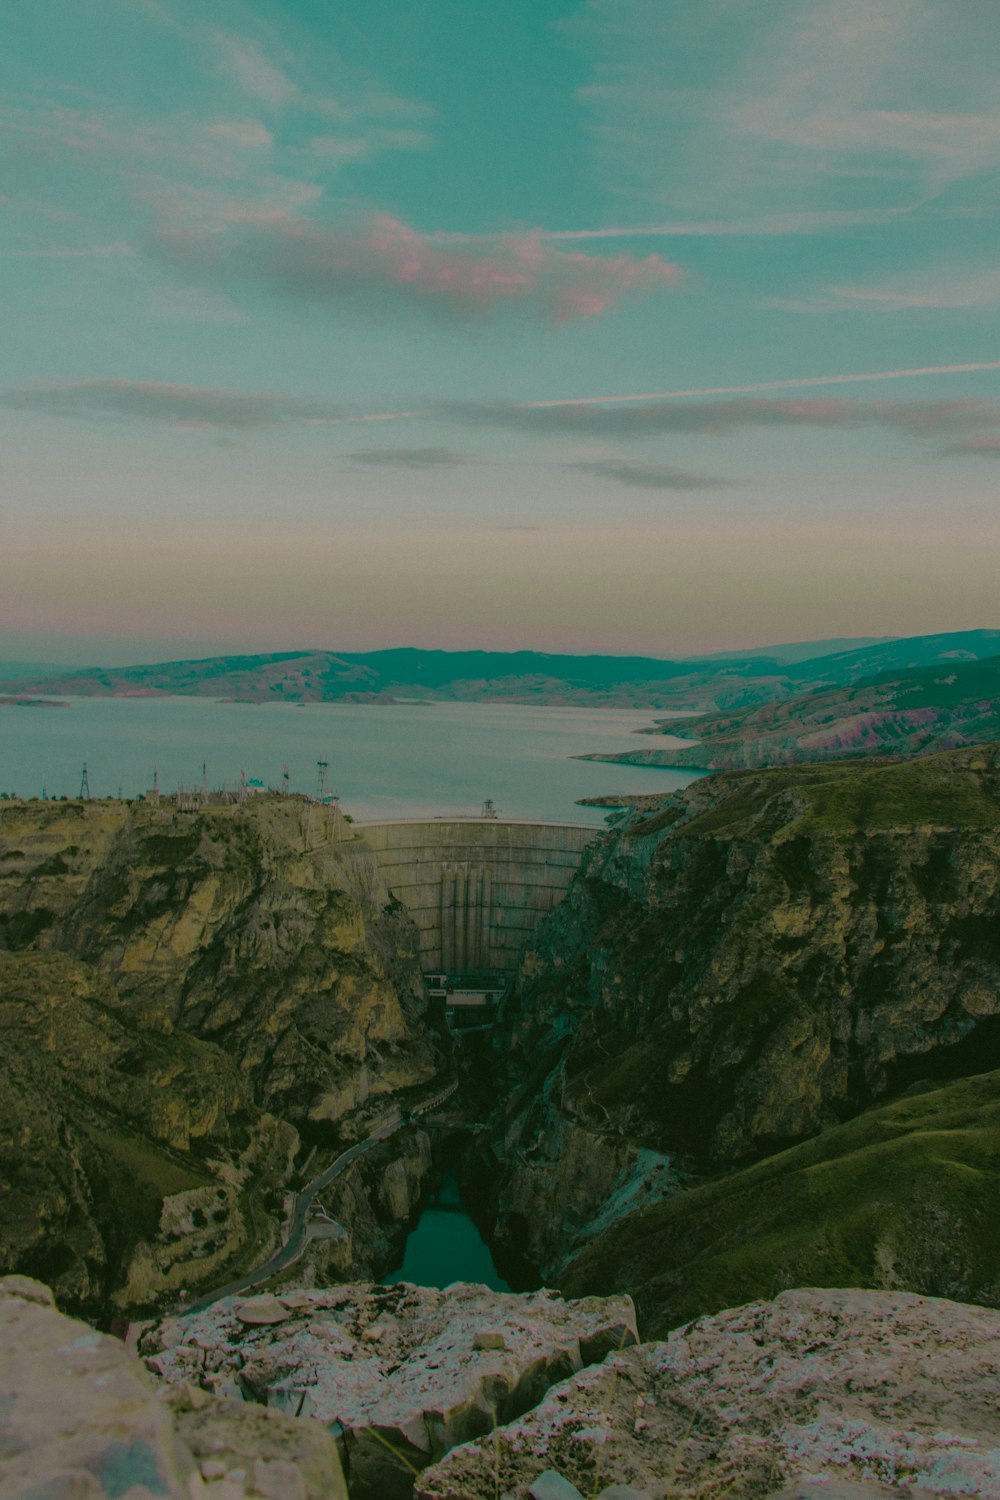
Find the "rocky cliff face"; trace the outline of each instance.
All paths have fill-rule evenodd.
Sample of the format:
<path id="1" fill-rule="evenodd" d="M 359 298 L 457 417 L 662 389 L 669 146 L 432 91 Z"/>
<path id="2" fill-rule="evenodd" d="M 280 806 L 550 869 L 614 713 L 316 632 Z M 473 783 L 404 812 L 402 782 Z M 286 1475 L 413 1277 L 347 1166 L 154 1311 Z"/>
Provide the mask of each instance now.
<path id="1" fill-rule="evenodd" d="M 23 1277 L 0 1278 L 0 1391 L 4 1392 L 0 1490 L 5 1496 L 204 1500 L 348 1500 L 488 1500 L 626 1500 L 683 1495 L 702 1500 L 875 1500 L 875 1496 L 996 1496 L 1000 1491 L 1000 1426 L 995 1395 L 1000 1362 L 1000 1315 L 981 1308 L 898 1293 L 798 1290 L 691 1323 L 660 1343 L 636 1344 L 628 1299 L 564 1303 L 549 1293 L 513 1298 L 458 1284 L 444 1293 L 409 1287 L 348 1286 L 229 1301 L 198 1317 L 169 1320 L 145 1335 L 146 1367 L 119 1343 L 56 1311 L 47 1287 Z"/>
<path id="2" fill-rule="evenodd" d="M 493 1143 L 500 1183 L 493 1205 L 498 1229 L 552 1272 L 587 1236 L 611 1193 L 633 1208 L 676 1189 L 669 1172 L 710 1175 L 748 1164 L 840 1124 L 923 1077 L 968 1075 L 1000 1060 L 1000 775 L 996 748 L 985 747 L 903 764 L 815 767 L 714 777 L 673 796 L 658 814 L 634 816 L 592 850 L 563 904 L 535 934 L 497 1041 L 494 1066 L 506 1074 L 510 1103 Z M 662 1170 L 639 1191 L 640 1150 L 660 1154 Z"/>
<path id="3" fill-rule="evenodd" d="M 11 1270 L 23 1267 L 47 1275 L 67 1305 L 93 1311 L 111 1295 L 131 1305 L 208 1280 L 240 1262 L 260 1258 L 277 1237 L 277 1215 L 295 1156 L 305 1169 L 360 1134 L 392 1097 L 433 1078 L 441 1063 L 425 1024 L 412 928 L 379 880 L 375 865 L 344 823 L 316 825 L 298 798 L 186 810 L 170 805 L 107 803 L 5 804 L 0 809 L 0 974 L 5 1040 L 0 1100 L 0 1258 Z"/>

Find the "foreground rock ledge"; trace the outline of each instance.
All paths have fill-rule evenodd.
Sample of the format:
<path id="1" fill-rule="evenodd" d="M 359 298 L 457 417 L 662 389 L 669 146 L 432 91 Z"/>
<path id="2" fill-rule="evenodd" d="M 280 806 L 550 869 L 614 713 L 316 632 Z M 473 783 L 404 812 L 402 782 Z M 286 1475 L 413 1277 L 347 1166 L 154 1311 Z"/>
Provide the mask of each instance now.
<path id="1" fill-rule="evenodd" d="M 335 1444 L 321 1427 L 183 1387 L 159 1394 L 141 1364 L 120 1342 L 56 1311 L 49 1288 L 24 1276 L 0 1278 L 0 1495 L 15 1500 L 155 1500 L 348 1500 Z"/>
<path id="2" fill-rule="evenodd" d="M 774 1299 L 703 1318 L 671 1334 L 666 1341 L 625 1350 L 553 1388 L 536 1410 L 491 1437 L 459 1448 L 418 1478 L 415 1494 L 422 1500 L 470 1500 L 495 1495 L 527 1500 L 542 1471 L 552 1470 L 589 1497 L 616 1483 L 656 1500 L 669 1496 L 850 1500 L 887 1495 L 1000 1497 L 1000 1312 L 906 1293 L 823 1290 L 791 1290 Z"/>
<path id="3" fill-rule="evenodd" d="M 166 1321 L 146 1334 L 142 1346 L 150 1370 L 167 1382 L 243 1397 L 298 1416 L 315 1417 L 338 1432 L 353 1500 L 402 1500 L 412 1494 L 414 1474 L 455 1446 L 480 1436 L 532 1408 L 553 1384 L 636 1341 L 635 1314 L 630 1297 L 588 1298 L 568 1303 L 549 1290 L 525 1295 L 495 1293 L 480 1285 L 459 1283 L 443 1291 L 404 1284 L 384 1288 L 365 1283 L 222 1300 L 200 1314 Z"/>

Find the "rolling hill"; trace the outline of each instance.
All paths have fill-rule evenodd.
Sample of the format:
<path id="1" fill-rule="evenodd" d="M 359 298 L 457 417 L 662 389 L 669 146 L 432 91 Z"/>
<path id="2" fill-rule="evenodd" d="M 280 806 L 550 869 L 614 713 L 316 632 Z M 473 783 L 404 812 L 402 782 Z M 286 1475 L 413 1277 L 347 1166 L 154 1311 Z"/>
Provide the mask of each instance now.
<path id="1" fill-rule="evenodd" d="M 685 722 L 684 731 L 697 737 L 698 743 L 681 749 L 652 749 L 599 758 L 634 764 L 695 767 L 707 770 L 731 770 L 875 756 L 909 757 L 937 750 L 955 749 L 1000 738 L 1000 655 L 981 661 L 955 660 L 908 670 L 891 670 L 850 685 L 816 689 L 785 700 Z"/>

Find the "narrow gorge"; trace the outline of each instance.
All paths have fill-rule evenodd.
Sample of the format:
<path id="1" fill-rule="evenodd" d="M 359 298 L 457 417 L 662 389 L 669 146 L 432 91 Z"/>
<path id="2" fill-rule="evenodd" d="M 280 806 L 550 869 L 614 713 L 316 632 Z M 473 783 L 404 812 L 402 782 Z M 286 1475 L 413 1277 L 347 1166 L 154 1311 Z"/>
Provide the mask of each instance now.
<path id="1" fill-rule="evenodd" d="M 339 1451 L 356 1495 L 411 1494 L 416 1470 L 537 1404 L 554 1380 L 583 1380 L 589 1359 L 540 1333 L 555 1288 L 597 1328 L 635 1304 L 633 1339 L 663 1339 L 682 1324 L 808 1286 L 1000 1306 L 1000 754 L 986 745 L 919 759 L 725 773 L 613 817 L 524 945 L 499 1010 L 471 1029 L 451 1028 L 421 975 L 421 934 L 362 834 L 339 810 L 275 795 L 233 804 L 76 802 L 0 804 L 0 967 L 5 1044 L 0 1101 L 0 1270 L 48 1282 L 61 1309 L 106 1327 L 158 1320 L 143 1346 L 151 1368 L 215 1394 L 290 1408 L 317 1400 L 324 1362 L 335 1361 L 361 1415 Z M 407 1233 L 444 1172 L 452 1172 L 514 1295 L 374 1286 L 401 1262 Z M 409 1395 L 383 1432 L 359 1360 L 397 1346 L 404 1347 Z M 259 1287 L 250 1275 L 278 1251 L 298 1214 L 303 1250 Z M 452 1349 L 469 1348 L 455 1368 L 450 1437 L 433 1424 Z M 372 1423 L 405 1457 L 386 1466 L 365 1435 Z M 291 1346 L 276 1326 L 300 1318 Z M 420 1494 L 452 1494 L 430 1476 Z M 516 1334 L 517 1307 L 537 1333 Z"/>

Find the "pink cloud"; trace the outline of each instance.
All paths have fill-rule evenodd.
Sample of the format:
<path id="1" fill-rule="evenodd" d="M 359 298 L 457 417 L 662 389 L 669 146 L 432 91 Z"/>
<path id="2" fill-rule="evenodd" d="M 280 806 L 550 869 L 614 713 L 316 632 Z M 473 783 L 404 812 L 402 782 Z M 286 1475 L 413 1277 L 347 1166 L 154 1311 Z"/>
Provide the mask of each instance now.
<path id="1" fill-rule="evenodd" d="M 971 453 L 1000 458 L 1000 434 L 994 433 L 980 433 L 961 440 L 951 445 L 947 451 L 953 454 Z"/>
<path id="2" fill-rule="evenodd" d="M 563 251 L 544 242 L 541 231 L 483 236 L 426 235 L 389 215 L 378 215 L 351 229 L 319 229 L 292 214 L 247 223 L 239 234 L 199 236 L 162 230 L 157 240 L 162 251 L 186 269 L 219 277 L 260 280 L 283 293 L 314 300 L 344 297 L 356 300 L 370 296 L 384 302 L 387 293 L 459 316 L 480 316 L 508 306 L 533 305 L 557 323 L 600 315 L 629 295 L 645 293 L 676 284 L 682 277 L 678 266 L 655 253 L 639 259 L 625 253 L 611 257 Z"/>

